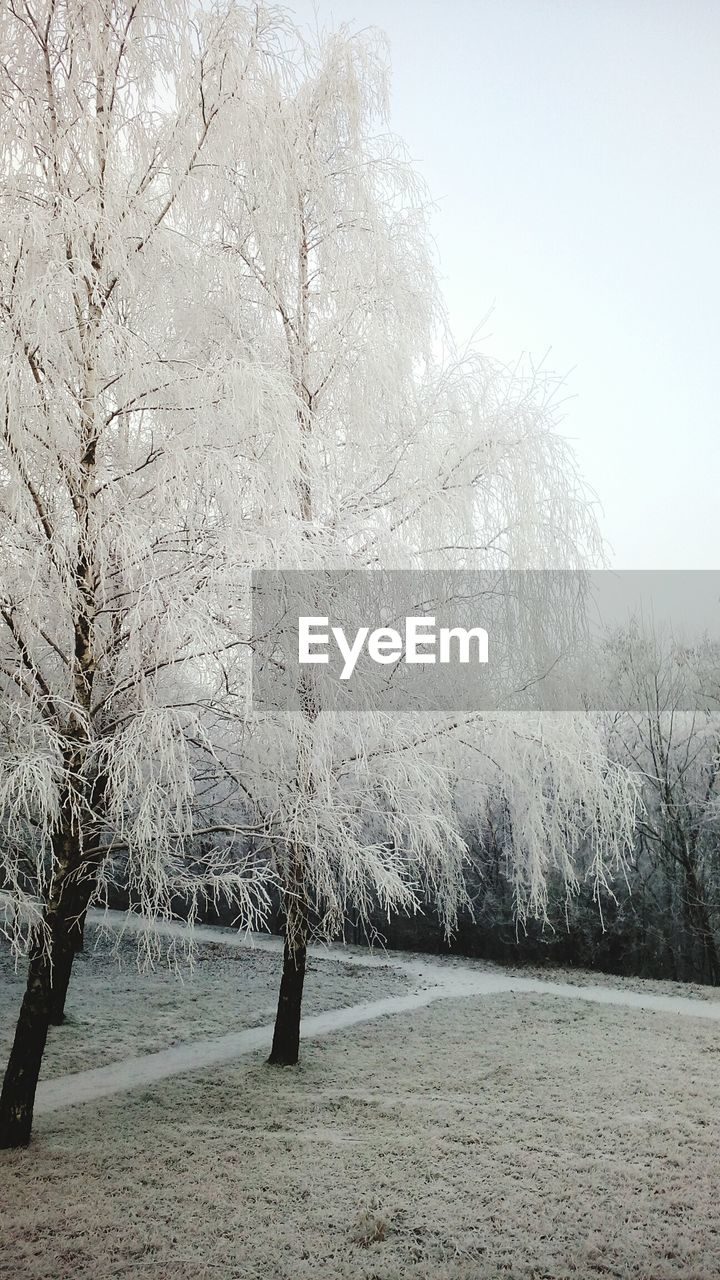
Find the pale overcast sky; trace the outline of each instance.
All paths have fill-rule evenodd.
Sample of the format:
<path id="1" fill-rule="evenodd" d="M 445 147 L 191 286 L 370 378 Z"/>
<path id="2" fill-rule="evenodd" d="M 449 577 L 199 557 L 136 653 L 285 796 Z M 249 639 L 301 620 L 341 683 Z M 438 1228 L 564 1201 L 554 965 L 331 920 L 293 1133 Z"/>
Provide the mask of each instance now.
<path id="1" fill-rule="evenodd" d="M 573 439 L 584 473 L 602 500 L 602 526 L 617 568 L 720 568 L 720 363 L 720 0 L 317 0 L 290 0 L 297 18 L 380 26 L 390 36 L 393 62 L 393 128 L 406 140 L 438 203 L 435 230 L 445 288 L 456 333 L 467 337 L 491 306 L 494 313 L 484 328 L 490 351 L 508 359 L 528 351 L 570 378 L 565 433 Z"/>

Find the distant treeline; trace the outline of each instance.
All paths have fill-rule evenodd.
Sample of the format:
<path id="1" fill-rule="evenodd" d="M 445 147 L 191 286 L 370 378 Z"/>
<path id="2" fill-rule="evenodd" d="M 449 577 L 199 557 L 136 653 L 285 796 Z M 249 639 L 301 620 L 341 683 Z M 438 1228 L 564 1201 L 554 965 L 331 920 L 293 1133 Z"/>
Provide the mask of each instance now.
<path id="1" fill-rule="evenodd" d="M 550 876 L 547 921 L 529 919 L 523 923 L 516 919 L 513 886 L 507 877 L 503 849 L 489 841 L 472 845 L 467 885 L 472 908 L 460 912 L 453 938 L 449 939 L 430 903 L 413 916 L 393 914 L 388 920 L 378 908 L 371 917 L 377 935 L 372 939 L 349 917 L 345 924 L 344 942 L 354 945 L 378 944 L 393 949 L 481 958 L 505 965 L 540 965 L 574 967 L 619 975 L 720 985 L 716 945 L 720 937 L 720 849 L 713 845 L 713 859 L 705 858 L 701 880 L 674 860 L 664 863 L 641 839 L 635 857 L 609 888 L 596 897 L 592 881 L 580 881 L 576 892 L 568 896 L 559 877 Z M 209 904 L 201 916 L 205 922 L 232 926 L 233 909 Z M 279 895 L 275 895 L 267 923 L 273 933 L 282 933 L 282 913 Z M 112 892 L 111 905 L 123 909 L 128 905 L 127 894 L 119 887 Z M 184 916 L 183 901 L 174 903 L 178 915 Z"/>

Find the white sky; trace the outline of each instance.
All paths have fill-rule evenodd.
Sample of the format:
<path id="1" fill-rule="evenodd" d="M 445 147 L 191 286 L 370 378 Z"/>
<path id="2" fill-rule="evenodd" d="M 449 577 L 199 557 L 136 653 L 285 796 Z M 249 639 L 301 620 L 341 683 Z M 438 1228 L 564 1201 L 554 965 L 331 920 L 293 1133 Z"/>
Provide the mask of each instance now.
<path id="1" fill-rule="evenodd" d="M 617 568 L 720 568 L 720 361 L 720 0 L 316 0 L 289 0 L 297 18 L 380 26 L 390 35 L 393 67 L 393 129 L 404 137 L 439 206 L 434 226 L 451 318 L 458 336 L 466 338 L 493 305 L 495 310 L 483 329 L 489 350 L 507 360 L 527 351 L 570 378 L 565 432 L 575 444 L 583 472 L 603 502 L 602 526 Z"/>

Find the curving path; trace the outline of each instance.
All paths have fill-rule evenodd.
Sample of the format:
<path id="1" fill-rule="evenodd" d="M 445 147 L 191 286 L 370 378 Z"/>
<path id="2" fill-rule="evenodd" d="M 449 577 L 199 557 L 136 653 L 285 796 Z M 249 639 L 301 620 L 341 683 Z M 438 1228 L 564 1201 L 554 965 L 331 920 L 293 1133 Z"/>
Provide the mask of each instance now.
<path id="1" fill-rule="evenodd" d="M 389 965 L 406 974 L 413 985 L 409 993 L 328 1011 L 302 1020 L 303 1038 L 314 1039 L 351 1026 L 427 1006 L 436 1001 L 511 992 L 539 994 L 720 1021 L 720 1001 L 707 1001 L 688 997 L 646 994 L 637 991 L 598 986 L 583 986 L 484 972 L 454 960 L 451 964 L 414 958 L 405 959 L 391 953 L 374 954 L 337 947 L 312 947 L 309 954 L 318 959 L 368 967 Z M 212 1039 L 198 1040 L 139 1057 L 41 1082 L 37 1092 L 35 1114 L 39 1115 L 154 1084 L 172 1076 L 230 1062 L 256 1051 L 269 1049 L 272 1038 L 272 1023 Z M 281 951 L 282 939 L 259 935 L 243 935 L 229 929 L 197 926 L 194 931 L 195 940 L 232 946 Z M 146 927 L 144 921 L 120 912 L 89 912 L 91 922 L 129 931 L 139 931 Z M 176 922 L 160 922 L 156 929 L 165 935 L 182 936 L 186 927 Z"/>

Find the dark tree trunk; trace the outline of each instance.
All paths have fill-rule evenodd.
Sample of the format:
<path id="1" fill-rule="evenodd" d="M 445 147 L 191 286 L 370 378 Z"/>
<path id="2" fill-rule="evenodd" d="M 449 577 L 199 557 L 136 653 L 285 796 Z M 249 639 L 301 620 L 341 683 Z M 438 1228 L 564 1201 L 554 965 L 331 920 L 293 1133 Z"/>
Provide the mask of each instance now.
<path id="1" fill-rule="evenodd" d="M 30 1139 L 36 1089 L 50 1020 L 51 974 L 49 957 L 38 948 L 30 959 L 27 984 L 0 1098 L 0 1149 L 26 1146 Z"/>
<path id="2" fill-rule="evenodd" d="M 302 856 L 296 847 L 292 852 L 289 874 L 289 885 L 286 890 L 284 906 L 285 914 L 285 940 L 283 958 L 283 969 L 271 1053 L 268 1062 L 279 1065 L 296 1065 L 299 1055 L 300 1027 L 303 990 L 306 968 L 309 910 L 304 884 Z"/>
<path id="3" fill-rule="evenodd" d="M 79 837 L 69 826 L 59 833 L 55 847 L 59 871 L 52 898 L 46 907 L 44 921 L 47 932 L 40 937 L 30 955 L 26 988 L 0 1097 L 0 1148 L 23 1146 L 30 1141 L 35 1095 L 49 1027 L 54 1022 L 61 1022 L 64 1015 L 64 1005 L 75 952 L 82 943 L 85 915 L 94 882 L 89 866 L 81 879 Z"/>
<path id="4" fill-rule="evenodd" d="M 65 1019 L 65 1006 L 75 953 L 72 946 L 67 945 L 62 948 L 62 952 L 58 951 L 54 958 L 53 964 L 50 1000 L 49 1021 L 52 1026 L 61 1026 Z"/>
<path id="5" fill-rule="evenodd" d="M 86 891 L 76 897 L 73 903 L 72 912 L 66 935 L 62 939 L 58 939 L 53 958 L 50 1012 L 50 1023 L 54 1026 L 60 1026 L 64 1023 L 66 999 L 75 955 L 83 949 L 85 919 L 90 891 L 89 886 Z"/>
<path id="6" fill-rule="evenodd" d="M 96 882 L 96 869 L 91 860 L 83 860 L 83 841 L 79 832 L 70 825 L 58 837 L 57 849 L 59 863 L 67 868 L 67 873 L 59 888 L 57 908 L 57 915 L 62 924 L 54 940 L 50 1020 L 52 1025 L 59 1026 L 64 1022 L 66 999 L 75 955 L 83 950 L 85 921 L 89 902 Z M 90 797 L 91 809 L 96 813 L 101 809 L 106 785 L 106 776 L 100 775 L 93 781 Z M 89 827 L 84 836 L 91 838 L 93 828 Z"/>
<path id="7" fill-rule="evenodd" d="M 299 1059 L 300 1028 L 303 988 L 306 969 L 307 948 L 305 942 L 292 946 L 290 941 L 286 939 L 284 949 L 282 977 L 271 1052 L 268 1062 L 278 1065 L 295 1065 Z"/>
<path id="8" fill-rule="evenodd" d="M 65 1006 L 75 953 L 75 948 L 68 942 L 56 951 L 53 961 L 49 1019 L 51 1025 L 56 1026 L 63 1025 L 65 1018 Z"/>

